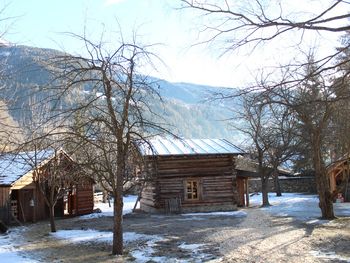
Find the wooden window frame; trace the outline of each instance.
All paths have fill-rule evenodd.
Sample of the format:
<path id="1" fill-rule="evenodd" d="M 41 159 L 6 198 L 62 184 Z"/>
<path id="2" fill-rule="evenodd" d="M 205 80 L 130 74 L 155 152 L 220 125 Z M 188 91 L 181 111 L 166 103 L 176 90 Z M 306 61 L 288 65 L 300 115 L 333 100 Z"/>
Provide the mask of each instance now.
<path id="1" fill-rule="evenodd" d="M 196 178 L 189 178 L 184 180 L 184 198 L 186 201 L 190 201 L 193 202 L 201 200 L 201 192 L 202 194 L 201 187 L 201 180 Z M 190 193 L 193 197 L 194 192 L 193 190 L 190 192 L 188 192 L 188 183 L 191 183 L 193 189 L 193 184 L 196 183 L 197 187 L 196 191 L 197 197 L 195 198 L 189 198 L 188 195 Z"/>

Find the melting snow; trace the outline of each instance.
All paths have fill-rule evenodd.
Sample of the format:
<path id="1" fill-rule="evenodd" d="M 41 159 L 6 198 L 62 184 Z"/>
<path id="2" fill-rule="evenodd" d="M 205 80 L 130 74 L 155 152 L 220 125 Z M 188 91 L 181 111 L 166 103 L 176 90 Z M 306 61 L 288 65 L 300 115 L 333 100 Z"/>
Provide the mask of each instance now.
<path id="1" fill-rule="evenodd" d="M 307 195 L 291 193 L 283 193 L 281 197 L 277 197 L 275 193 L 269 193 L 269 201 L 271 205 L 270 207 L 262 208 L 273 215 L 277 216 L 288 217 L 292 217 L 296 219 L 308 222 L 310 224 L 315 224 L 326 223 L 330 221 L 324 220 L 316 220 L 321 217 L 321 212 L 318 205 L 319 200 L 317 195 Z M 334 203 L 334 209 L 336 216 L 350 216 L 350 203 Z M 261 194 L 255 195 L 250 198 L 250 202 L 251 206 L 257 205 L 261 205 Z"/>
<path id="2" fill-rule="evenodd" d="M 216 212 L 198 213 L 192 213 L 182 214 L 182 216 L 225 216 L 242 217 L 246 217 L 247 215 L 247 213 L 243 211 L 230 211 L 226 212 Z"/>
<path id="3" fill-rule="evenodd" d="M 11 55 L 11 52 L 5 51 L 1 52 L 0 51 L 0 56 L 7 57 Z"/>
<path id="4" fill-rule="evenodd" d="M 17 235 L 19 235 L 19 232 L 24 228 L 18 228 L 10 231 L 9 231 L 7 235 L 0 235 L 0 254 L 1 262 L 12 263 L 34 263 L 38 262 L 38 261 L 31 259 L 25 257 L 22 249 L 16 247 L 16 242 L 13 241 L 17 239 Z"/>
<path id="5" fill-rule="evenodd" d="M 187 250 L 197 250 L 206 244 L 190 244 L 182 243 L 182 244 L 178 246 L 181 248 Z"/>
<path id="6" fill-rule="evenodd" d="M 50 233 L 53 237 L 64 240 L 70 243 L 97 242 L 95 243 L 104 242 L 112 242 L 113 235 L 112 232 L 103 231 L 99 231 L 91 229 L 85 230 L 60 230 L 54 233 Z M 158 236 L 154 236 L 142 234 L 140 234 L 133 232 L 124 232 L 123 235 L 123 239 L 125 243 L 128 243 L 136 241 L 143 240 L 153 243 L 162 240 L 162 238 Z"/>
<path id="7" fill-rule="evenodd" d="M 337 260 L 341 261 L 350 262 L 350 257 L 349 257 L 338 255 L 334 252 L 330 252 L 314 251 L 310 251 L 310 254 L 318 258 L 329 259 L 333 260 Z"/>
<path id="8" fill-rule="evenodd" d="M 97 218 L 107 216 L 113 216 L 113 200 L 110 200 L 111 207 L 108 203 L 95 203 L 94 208 L 98 208 L 103 212 L 101 213 L 94 213 L 86 215 L 80 217 L 80 219 L 86 219 Z M 131 213 L 137 199 L 137 195 L 130 195 L 123 198 L 123 204 L 124 202 L 123 209 L 123 215 Z M 139 207 L 139 202 L 137 207 L 138 209 Z"/>
<path id="9" fill-rule="evenodd" d="M 89 242 L 108 242 L 112 241 L 112 232 L 105 232 L 90 229 L 86 230 L 60 230 L 54 233 L 49 233 L 54 237 L 59 239 L 63 239 L 66 241 L 70 243 Z"/>
<path id="10" fill-rule="evenodd" d="M 143 241 L 143 245 L 138 245 L 136 249 L 131 250 L 131 255 L 139 262 L 148 262 L 152 258 L 152 262 L 163 262 L 167 259 L 164 257 L 151 257 L 154 252 L 153 248 L 157 242 L 164 240 L 165 239 L 161 237 L 156 235 L 150 235 L 140 234 L 133 232 L 124 232 L 123 235 L 123 239 L 125 243 L 138 242 Z M 111 232 L 99 231 L 90 229 L 86 230 L 60 230 L 55 233 L 51 233 L 52 236 L 56 238 L 61 239 L 68 243 L 79 243 L 90 242 L 92 243 L 107 242 L 111 243 L 113 237 Z"/>

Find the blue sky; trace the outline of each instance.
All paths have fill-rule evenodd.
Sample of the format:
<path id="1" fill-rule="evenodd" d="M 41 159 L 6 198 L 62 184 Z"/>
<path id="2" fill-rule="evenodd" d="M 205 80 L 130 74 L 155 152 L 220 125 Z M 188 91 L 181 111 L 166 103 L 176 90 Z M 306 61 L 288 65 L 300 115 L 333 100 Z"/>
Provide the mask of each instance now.
<path id="1" fill-rule="evenodd" d="M 159 77 L 173 81 L 183 81 L 215 85 L 230 85 L 228 81 L 215 81 L 214 77 L 210 80 L 208 75 L 215 75 L 215 72 L 211 73 L 212 57 L 208 58 L 198 49 L 190 48 L 196 33 L 191 33 L 192 22 L 186 14 L 175 9 L 179 6 L 179 1 L 168 0 L 61 0 L 11 0 L 4 15 L 13 16 L 18 16 L 11 27 L 10 31 L 4 38 L 14 43 L 40 47 L 62 49 L 71 53 L 78 53 L 81 49 L 81 44 L 66 36 L 63 32 L 71 32 L 79 34 L 83 34 L 85 27 L 88 33 L 88 38 L 98 39 L 104 30 L 106 36 L 110 31 L 117 31 L 119 23 L 124 35 L 130 35 L 134 29 L 140 35 L 139 40 L 146 44 L 162 43 L 155 51 L 164 62 L 166 66 L 161 66 L 159 72 L 153 74 Z"/>
<path id="2" fill-rule="evenodd" d="M 241 86 L 253 79 L 258 67 L 264 67 L 266 62 L 282 58 L 277 52 L 278 48 L 285 55 L 283 48 L 279 47 L 280 43 L 271 49 L 262 49 L 249 56 L 249 52 L 242 50 L 219 58 L 220 52 L 216 45 L 206 46 L 190 46 L 198 40 L 198 16 L 191 11 L 177 10 L 180 5 L 180 1 L 174 0 L 11 0 L 0 0 L 4 4 L 9 3 L 3 16 L 16 16 L 8 33 L 3 37 L 12 43 L 41 47 L 53 48 L 63 50 L 73 54 L 81 52 L 82 46 L 62 32 L 71 32 L 82 35 L 85 27 L 89 39 L 99 39 L 102 31 L 107 36 L 119 30 L 118 22 L 124 34 L 128 38 L 133 30 L 137 30 L 140 41 L 146 44 L 162 43 L 154 50 L 167 66 L 160 66 L 158 71 L 149 74 L 168 80 L 176 82 L 188 82 L 218 86 L 236 87 Z M 319 40 L 312 39 L 310 43 L 319 43 Z M 324 40 L 322 46 L 326 45 Z"/>

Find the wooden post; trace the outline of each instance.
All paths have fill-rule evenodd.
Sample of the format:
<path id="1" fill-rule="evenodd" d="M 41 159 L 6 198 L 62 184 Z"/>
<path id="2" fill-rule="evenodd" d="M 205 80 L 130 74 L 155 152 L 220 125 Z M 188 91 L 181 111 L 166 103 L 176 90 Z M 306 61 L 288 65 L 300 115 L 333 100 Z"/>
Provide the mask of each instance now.
<path id="1" fill-rule="evenodd" d="M 249 179 L 248 177 L 245 181 L 245 188 L 246 202 L 246 207 L 249 207 L 249 182 L 248 184 Z"/>
<path id="2" fill-rule="evenodd" d="M 33 188 L 33 197 L 32 197 L 34 202 L 34 206 L 32 207 L 33 211 L 33 221 L 35 224 L 36 220 L 36 208 L 38 205 L 37 191 L 36 187 L 34 190 Z"/>
<path id="3" fill-rule="evenodd" d="M 18 201 L 21 211 L 23 220 L 23 222 L 26 222 L 25 216 L 22 204 L 20 200 L 20 197 Z"/>
<path id="4" fill-rule="evenodd" d="M 350 177 L 349 176 L 350 167 L 349 166 L 349 161 L 347 161 L 346 178 L 345 176 L 346 182 L 345 186 L 344 199 L 346 201 L 350 201 L 350 199 L 348 197 L 348 190 Z"/>

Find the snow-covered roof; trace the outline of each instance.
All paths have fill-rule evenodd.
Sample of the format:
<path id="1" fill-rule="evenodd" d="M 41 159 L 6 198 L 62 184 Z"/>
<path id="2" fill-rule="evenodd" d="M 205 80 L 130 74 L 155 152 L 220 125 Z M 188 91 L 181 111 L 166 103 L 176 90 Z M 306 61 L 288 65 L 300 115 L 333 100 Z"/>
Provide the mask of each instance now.
<path id="1" fill-rule="evenodd" d="M 258 163 L 255 161 L 245 156 L 238 156 L 238 158 L 236 160 L 236 169 L 239 170 L 252 173 L 255 173 L 257 177 L 259 176 L 258 171 Z M 293 171 L 289 169 L 280 166 L 276 169 L 278 169 L 279 174 L 288 175 L 290 176 L 293 175 Z"/>
<path id="2" fill-rule="evenodd" d="M 145 156 L 158 155 L 158 156 L 175 155 L 187 155 L 210 154 L 243 154 L 244 152 L 238 147 L 233 144 L 227 140 L 223 139 L 186 139 L 168 138 L 158 137 L 148 141 L 147 143 L 142 143 L 139 147 L 141 154 Z"/>
<path id="3" fill-rule="evenodd" d="M 8 153 L 0 155 L 0 185 L 10 185 L 32 170 L 36 165 L 40 165 L 44 161 L 54 155 L 54 151 L 50 149 L 51 150 L 44 150 L 27 152 L 13 153 Z"/>

